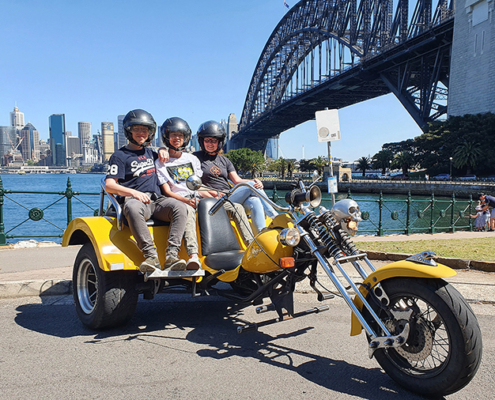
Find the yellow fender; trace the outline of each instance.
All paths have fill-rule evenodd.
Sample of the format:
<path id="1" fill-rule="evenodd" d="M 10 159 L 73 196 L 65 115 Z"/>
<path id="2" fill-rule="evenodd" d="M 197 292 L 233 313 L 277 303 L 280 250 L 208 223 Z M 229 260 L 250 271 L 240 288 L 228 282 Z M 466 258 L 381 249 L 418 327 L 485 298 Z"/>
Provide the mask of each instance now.
<path id="1" fill-rule="evenodd" d="M 364 286 L 360 286 L 360 292 L 366 297 L 368 291 L 365 286 L 369 284 L 371 288 L 378 284 L 378 283 L 387 279 L 398 277 L 427 278 L 445 278 L 455 276 L 457 273 L 452 269 L 442 264 L 438 264 L 435 266 L 430 266 L 409 261 L 403 260 L 388 264 L 378 269 L 369 275 L 363 283 Z M 353 336 L 360 334 L 362 330 L 362 327 L 357 317 L 351 312 L 351 331 L 350 335 Z M 358 296 L 355 296 L 353 300 L 354 303 L 359 310 L 362 310 L 363 304 L 361 300 Z"/>
<path id="2" fill-rule="evenodd" d="M 121 270 L 137 270 L 144 258 L 127 226 L 121 231 L 117 230 L 116 221 L 113 217 L 84 217 L 72 220 L 64 232 L 62 243 L 64 247 L 77 244 L 84 244 L 89 240 L 92 244 L 96 254 L 100 267 L 106 271 Z M 156 243 L 162 243 L 166 245 L 168 236 L 168 226 L 162 226 L 158 227 L 149 227 L 151 233 Z M 159 254 L 160 262 L 164 264 L 165 258 L 165 254 Z"/>

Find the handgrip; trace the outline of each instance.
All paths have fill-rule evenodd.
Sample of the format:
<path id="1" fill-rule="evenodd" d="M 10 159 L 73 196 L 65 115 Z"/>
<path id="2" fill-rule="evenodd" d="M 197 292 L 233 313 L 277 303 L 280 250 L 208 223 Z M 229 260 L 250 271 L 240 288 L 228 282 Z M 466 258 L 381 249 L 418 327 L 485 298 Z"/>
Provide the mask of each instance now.
<path id="1" fill-rule="evenodd" d="M 208 212 L 209 215 L 212 216 L 222 207 L 227 200 L 227 196 L 220 198 L 211 208 Z"/>

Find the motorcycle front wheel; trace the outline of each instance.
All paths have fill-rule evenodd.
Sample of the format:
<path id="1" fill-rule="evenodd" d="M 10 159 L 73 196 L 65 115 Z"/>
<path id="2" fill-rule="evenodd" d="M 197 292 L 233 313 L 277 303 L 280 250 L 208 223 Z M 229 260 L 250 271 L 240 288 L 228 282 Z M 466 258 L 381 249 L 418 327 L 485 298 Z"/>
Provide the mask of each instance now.
<path id="1" fill-rule="evenodd" d="M 395 278 L 381 282 L 382 286 L 390 301 L 386 308 L 390 310 L 404 311 L 413 310 L 409 320 L 393 319 L 383 309 L 376 306 L 376 312 L 392 335 L 399 334 L 407 323 L 411 324 L 409 338 L 403 346 L 397 348 L 379 349 L 374 353 L 375 358 L 387 374 L 399 384 L 409 390 L 430 397 L 443 396 L 456 392 L 468 384 L 474 376 L 481 362 L 482 350 L 481 331 L 473 311 L 459 292 L 448 283 L 440 279 L 431 280 L 408 278 Z M 368 312 L 364 315 L 376 332 L 378 328 Z"/>

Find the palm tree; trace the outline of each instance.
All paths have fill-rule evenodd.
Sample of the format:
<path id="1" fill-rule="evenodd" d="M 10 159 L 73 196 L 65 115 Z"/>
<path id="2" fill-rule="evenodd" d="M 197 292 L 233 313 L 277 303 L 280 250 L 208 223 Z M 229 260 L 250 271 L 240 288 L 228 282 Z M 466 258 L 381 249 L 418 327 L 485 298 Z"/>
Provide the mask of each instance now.
<path id="1" fill-rule="evenodd" d="M 414 157 L 412 153 L 407 151 L 405 151 L 398 153 L 394 158 L 391 167 L 394 168 L 398 168 L 402 169 L 402 172 L 404 176 L 408 175 L 408 170 L 415 164 L 414 159 Z"/>
<path id="2" fill-rule="evenodd" d="M 370 169 L 371 167 L 371 161 L 370 157 L 362 157 L 357 160 L 357 163 L 356 169 L 362 171 L 362 175 L 364 178 L 366 170 Z"/>
<path id="3" fill-rule="evenodd" d="M 482 148 L 480 143 L 476 143 L 465 141 L 463 144 L 457 147 L 454 153 L 454 164 L 455 168 L 460 169 L 467 167 L 467 171 L 466 174 L 471 174 L 471 169 L 476 166 L 478 160 L 482 154 Z"/>
<path id="4" fill-rule="evenodd" d="M 318 156 L 317 158 L 312 161 L 312 165 L 317 169 L 319 175 L 322 176 L 323 171 L 324 167 L 328 165 L 328 163 L 325 158 L 321 157 L 323 156 Z"/>

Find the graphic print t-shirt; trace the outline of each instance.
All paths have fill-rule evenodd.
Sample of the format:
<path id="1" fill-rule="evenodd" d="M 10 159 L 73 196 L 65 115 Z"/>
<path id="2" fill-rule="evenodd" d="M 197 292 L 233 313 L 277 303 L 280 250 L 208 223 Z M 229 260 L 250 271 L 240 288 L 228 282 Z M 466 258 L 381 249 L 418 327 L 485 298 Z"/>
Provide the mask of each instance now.
<path id="1" fill-rule="evenodd" d="M 117 179 L 118 183 L 123 186 L 143 192 L 156 193 L 160 196 L 161 192 L 158 183 L 155 166 L 155 161 L 158 157 L 157 153 L 148 148 L 137 150 L 131 150 L 126 147 L 123 147 L 118 150 L 110 157 L 107 175 L 106 178 L 110 178 Z"/>
<path id="2" fill-rule="evenodd" d="M 201 168 L 203 172 L 202 182 L 206 185 L 215 189 L 222 190 L 229 190 L 230 188 L 228 177 L 230 172 L 235 172 L 235 168 L 231 161 L 226 157 L 219 155 L 212 156 L 200 151 L 193 154 L 197 156 L 201 163 Z"/>
<path id="3" fill-rule="evenodd" d="M 193 197 L 196 193 L 187 189 L 186 180 L 192 175 L 202 176 L 202 172 L 200 162 L 194 155 L 187 153 L 182 153 L 180 158 L 170 158 L 169 162 L 163 163 L 158 160 L 156 162 L 157 171 L 159 186 L 166 182 L 168 183 L 172 191 L 184 197 Z"/>

